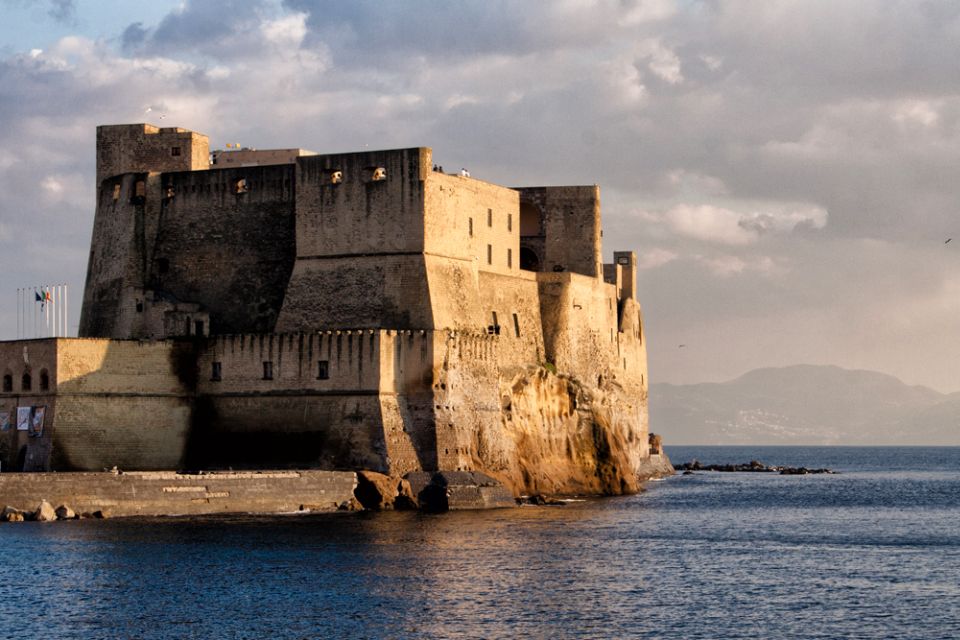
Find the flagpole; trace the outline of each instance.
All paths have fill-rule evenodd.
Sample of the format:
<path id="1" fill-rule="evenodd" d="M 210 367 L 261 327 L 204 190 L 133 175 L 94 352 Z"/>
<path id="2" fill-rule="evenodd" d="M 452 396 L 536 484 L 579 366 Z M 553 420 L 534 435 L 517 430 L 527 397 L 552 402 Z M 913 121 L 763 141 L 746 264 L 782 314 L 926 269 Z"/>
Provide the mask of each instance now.
<path id="1" fill-rule="evenodd" d="M 65 336 L 69 336 L 69 317 L 68 294 L 68 288 L 65 284 L 64 299 L 65 325 Z"/>

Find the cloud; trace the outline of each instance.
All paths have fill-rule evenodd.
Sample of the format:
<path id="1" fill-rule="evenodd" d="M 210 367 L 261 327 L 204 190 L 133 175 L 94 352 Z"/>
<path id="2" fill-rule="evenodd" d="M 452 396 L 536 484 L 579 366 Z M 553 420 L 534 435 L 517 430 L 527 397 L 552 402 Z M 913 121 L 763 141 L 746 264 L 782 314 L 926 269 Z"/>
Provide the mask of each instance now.
<path id="1" fill-rule="evenodd" d="M 638 268 L 642 270 L 654 269 L 664 265 L 678 258 L 678 254 L 672 251 L 662 248 L 654 247 L 654 248 L 641 252 L 638 258 Z"/>
<path id="2" fill-rule="evenodd" d="M 49 4 L 48 15 L 59 23 L 72 23 L 75 18 L 76 7 L 74 0 L 50 0 Z"/>
<path id="3" fill-rule="evenodd" d="M 745 245 L 757 242 L 764 234 L 789 232 L 801 227 L 811 229 L 822 229 L 826 224 L 828 215 L 825 209 L 813 206 L 793 206 L 773 204 L 761 210 L 742 212 L 718 206 L 705 204 L 694 205 L 679 204 L 660 214 L 659 219 L 678 235 L 705 242 L 732 245 Z"/>

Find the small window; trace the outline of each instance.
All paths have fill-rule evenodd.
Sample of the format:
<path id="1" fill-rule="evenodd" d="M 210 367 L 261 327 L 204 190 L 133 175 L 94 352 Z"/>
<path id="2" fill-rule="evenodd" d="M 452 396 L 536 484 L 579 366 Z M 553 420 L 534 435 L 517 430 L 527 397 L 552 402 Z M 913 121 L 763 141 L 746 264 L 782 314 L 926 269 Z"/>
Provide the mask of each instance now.
<path id="1" fill-rule="evenodd" d="M 32 381 L 31 377 L 29 373 L 24 373 L 22 377 L 21 383 L 21 389 L 24 391 L 30 391 L 32 388 Z"/>
<path id="2" fill-rule="evenodd" d="M 273 365 L 272 361 L 263 361 L 263 380 L 273 380 Z"/>
<path id="3" fill-rule="evenodd" d="M 329 379 L 329 361 L 325 360 L 319 360 L 318 363 L 318 379 L 324 380 Z"/>
<path id="4" fill-rule="evenodd" d="M 145 201 L 146 191 L 145 181 L 141 180 L 137 180 L 135 184 L 134 193 L 130 201 L 134 204 L 141 204 Z"/>
<path id="5" fill-rule="evenodd" d="M 138 313 L 142 313 L 144 308 L 144 304 L 142 300 L 137 300 L 135 304 L 136 312 Z"/>
<path id="6" fill-rule="evenodd" d="M 512 248 L 508 248 L 507 251 L 507 264 L 508 268 L 512 268 Z"/>
<path id="7" fill-rule="evenodd" d="M 119 184 L 115 184 L 113 190 L 113 199 L 114 201 L 118 201 L 120 197 L 121 193 L 121 185 Z"/>
<path id="8" fill-rule="evenodd" d="M 13 392 L 13 378 L 11 374 L 4 374 L 3 379 L 2 388 L 3 392 Z"/>
<path id="9" fill-rule="evenodd" d="M 508 231 L 512 231 L 512 214 L 508 214 L 507 223 L 507 225 Z"/>
<path id="10" fill-rule="evenodd" d="M 493 220 L 492 209 L 488 209 L 488 227 L 492 227 L 493 225 Z"/>
<path id="11" fill-rule="evenodd" d="M 473 219 L 471 216 L 469 219 L 469 226 L 468 224 L 469 232 L 469 237 L 473 237 L 474 233 L 473 223 Z"/>
<path id="12" fill-rule="evenodd" d="M 169 259 L 164 257 L 157 258 L 157 269 L 160 274 L 164 274 L 169 272 L 169 265 L 170 267 Z"/>
<path id="13" fill-rule="evenodd" d="M 248 192 L 250 187 L 248 181 L 244 178 L 240 178 L 235 184 L 235 193 L 240 194 Z"/>
<path id="14" fill-rule="evenodd" d="M 519 338 L 521 335 L 518 314 L 514 313 L 512 314 L 515 332 L 515 336 Z"/>
<path id="15" fill-rule="evenodd" d="M 199 336 L 204 336 L 205 325 L 203 320 L 195 320 L 194 323 L 194 335 Z"/>
<path id="16" fill-rule="evenodd" d="M 495 329 L 499 330 L 499 326 L 498 319 L 496 311 L 492 311 L 491 313 L 492 319 L 492 324 Z"/>
<path id="17" fill-rule="evenodd" d="M 171 148 L 171 156 L 180 156 L 181 154 L 181 147 L 177 146 L 175 146 Z"/>
<path id="18" fill-rule="evenodd" d="M 39 388 L 40 391 L 49 391 L 49 376 L 47 370 L 43 369 L 40 373 Z"/>
<path id="19" fill-rule="evenodd" d="M 487 260 L 488 264 L 492 264 L 492 245 L 487 244 Z"/>
<path id="20" fill-rule="evenodd" d="M 212 363 L 211 370 L 211 381 L 222 381 L 222 363 L 218 361 Z"/>

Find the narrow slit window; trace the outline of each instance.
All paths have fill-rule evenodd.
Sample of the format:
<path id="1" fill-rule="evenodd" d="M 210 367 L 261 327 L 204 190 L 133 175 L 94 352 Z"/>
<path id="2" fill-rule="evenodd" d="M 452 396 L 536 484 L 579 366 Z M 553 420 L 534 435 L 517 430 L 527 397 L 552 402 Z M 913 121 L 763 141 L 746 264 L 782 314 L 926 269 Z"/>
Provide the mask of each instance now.
<path id="1" fill-rule="evenodd" d="M 317 378 L 321 380 L 329 379 L 329 360 L 318 360 L 318 371 Z"/>
<path id="2" fill-rule="evenodd" d="M 218 361 L 212 363 L 211 370 L 211 381 L 222 381 L 222 363 Z"/>
<path id="3" fill-rule="evenodd" d="M 507 251 L 507 264 L 508 268 L 512 268 L 512 248 L 508 248 Z"/>
<path id="4" fill-rule="evenodd" d="M 40 374 L 39 387 L 40 391 L 49 391 L 49 373 L 45 370 L 41 370 Z"/>
<path id="5" fill-rule="evenodd" d="M 273 380 L 273 365 L 272 361 L 263 361 L 263 380 Z"/>
<path id="6" fill-rule="evenodd" d="M 508 231 L 512 231 L 512 214 L 508 214 L 507 221 L 507 227 Z"/>
<path id="7" fill-rule="evenodd" d="M 519 321 L 518 314 L 514 313 L 512 314 L 515 332 L 515 337 L 519 338 L 521 335 L 520 326 Z"/>
<path id="8" fill-rule="evenodd" d="M 493 225 L 493 220 L 492 209 L 488 208 L 488 227 L 492 227 Z"/>
<path id="9" fill-rule="evenodd" d="M 469 233 L 469 237 L 473 237 L 474 233 L 473 224 L 473 218 L 471 217 L 470 216 L 468 225 Z"/>
<path id="10" fill-rule="evenodd" d="M 487 262 L 488 264 L 492 264 L 492 245 L 488 244 L 487 247 Z"/>

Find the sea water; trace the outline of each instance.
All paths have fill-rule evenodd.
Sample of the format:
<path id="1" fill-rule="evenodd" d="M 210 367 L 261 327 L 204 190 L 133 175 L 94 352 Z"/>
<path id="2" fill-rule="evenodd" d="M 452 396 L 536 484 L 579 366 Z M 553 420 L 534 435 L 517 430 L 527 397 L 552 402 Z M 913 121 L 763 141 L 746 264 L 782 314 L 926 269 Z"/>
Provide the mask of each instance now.
<path id="1" fill-rule="evenodd" d="M 960 638 L 960 448 L 853 448 L 675 447 L 667 449 L 674 462 L 728 463 L 756 459 L 768 464 L 833 468 L 838 475 L 782 476 L 776 474 L 699 472 L 650 483 L 646 492 L 633 496 L 572 502 L 565 506 L 427 515 L 400 512 L 271 517 L 166 518 L 0 525 L 0 638 Z"/>

